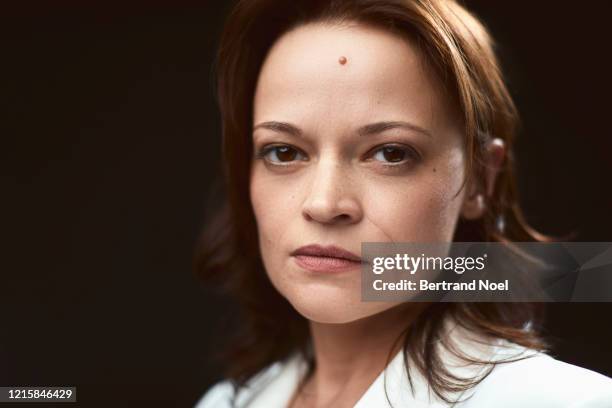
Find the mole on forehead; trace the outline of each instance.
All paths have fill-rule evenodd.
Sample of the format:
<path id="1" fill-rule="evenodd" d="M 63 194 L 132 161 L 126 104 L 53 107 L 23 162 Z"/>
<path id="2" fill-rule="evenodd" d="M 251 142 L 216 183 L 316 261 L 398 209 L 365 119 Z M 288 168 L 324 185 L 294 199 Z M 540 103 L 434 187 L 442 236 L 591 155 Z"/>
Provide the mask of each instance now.
<path id="1" fill-rule="evenodd" d="M 339 64 L 344 65 L 347 63 L 347 58 L 344 56 L 340 56 L 338 60 Z"/>

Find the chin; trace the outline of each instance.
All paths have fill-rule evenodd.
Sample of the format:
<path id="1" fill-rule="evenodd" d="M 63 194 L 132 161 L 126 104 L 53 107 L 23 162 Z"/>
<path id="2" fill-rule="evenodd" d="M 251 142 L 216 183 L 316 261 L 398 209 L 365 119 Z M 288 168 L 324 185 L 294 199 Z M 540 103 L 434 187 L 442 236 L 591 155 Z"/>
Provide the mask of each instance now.
<path id="1" fill-rule="evenodd" d="M 313 322 L 329 324 L 344 324 L 353 322 L 381 312 L 381 305 L 374 302 L 362 302 L 359 297 L 337 289 L 321 290 L 301 291 L 285 296 L 295 309 L 299 313 L 305 318 Z"/>

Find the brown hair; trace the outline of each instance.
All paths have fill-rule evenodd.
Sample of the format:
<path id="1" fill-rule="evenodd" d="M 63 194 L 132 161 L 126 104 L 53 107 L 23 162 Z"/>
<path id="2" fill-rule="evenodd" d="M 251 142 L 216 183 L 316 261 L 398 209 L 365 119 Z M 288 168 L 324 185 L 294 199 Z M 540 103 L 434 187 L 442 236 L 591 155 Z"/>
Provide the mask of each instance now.
<path id="1" fill-rule="evenodd" d="M 242 309 L 245 321 L 240 334 L 227 350 L 228 376 L 239 387 L 260 370 L 272 363 L 283 359 L 296 350 L 306 351 L 309 335 L 307 323 L 272 286 L 266 275 L 259 252 L 255 219 L 249 197 L 249 173 L 252 154 L 252 106 L 255 86 L 260 68 L 270 47 L 281 35 L 297 25 L 320 21 L 352 21 L 376 26 L 413 39 L 437 72 L 448 93 L 456 99 L 464 119 L 468 177 L 483 180 L 483 148 L 493 136 L 504 140 L 508 153 L 483 217 L 475 221 L 459 220 L 455 241 L 527 241 L 548 239 L 529 227 L 521 214 L 517 196 L 512 149 L 518 121 L 517 112 L 502 77 L 491 39 L 483 25 L 454 0 L 243 0 L 237 3 L 226 22 L 219 48 L 217 70 L 218 96 L 222 118 L 224 171 L 227 202 L 211 219 L 204 231 L 195 259 L 196 270 L 204 278 L 218 282 L 235 297 Z M 526 303 L 435 303 L 425 309 L 406 331 L 404 347 L 437 396 L 447 401 L 449 392 L 466 390 L 482 379 L 465 379 L 454 376 L 444 365 L 436 345 L 439 339 L 444 344 L 442 321 L 452 315 L 458 323 L 472 331 L 493 338 L 502 338 L 529 348 L 543 349 L 543 344 L 537 332 L 542 316 L 542 305 Z M 464 356 L 469 361 L 481 363 Z"/>

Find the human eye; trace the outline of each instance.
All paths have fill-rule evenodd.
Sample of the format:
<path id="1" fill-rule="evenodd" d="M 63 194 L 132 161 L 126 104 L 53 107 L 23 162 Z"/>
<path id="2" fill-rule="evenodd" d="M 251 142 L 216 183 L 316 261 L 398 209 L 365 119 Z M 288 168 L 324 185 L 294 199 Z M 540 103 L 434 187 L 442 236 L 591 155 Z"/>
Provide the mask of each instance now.
<path id="1" fill-rule="evenodd" d="M 420 155 L 415 149 L 410 146 L 401 144 L 385 144 L 385 145 L 374 147 L 376 148 L 370 150 L 369 154 L 367 155 L 367 159 L 377 162 L 385 166 L 397 166 L 406 165 L 411 163 L 415 163 L 420 160 Z"/>
<path id="2" fill-rule="evenodd" d="M 294 162 L 307 160 L 306 155 L 299 149 L 287 144 L 274 144 L 263 146 L 258 152 L 256 157 L 264 160 L 268 163 L 275 165 L 288 165 Z"/>

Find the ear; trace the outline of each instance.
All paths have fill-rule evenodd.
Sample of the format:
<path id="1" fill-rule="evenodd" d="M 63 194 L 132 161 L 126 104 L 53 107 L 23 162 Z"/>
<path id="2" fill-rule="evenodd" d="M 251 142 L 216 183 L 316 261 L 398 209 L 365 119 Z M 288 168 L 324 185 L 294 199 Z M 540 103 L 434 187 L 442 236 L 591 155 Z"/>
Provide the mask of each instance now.
<path id="1" fill-rule="evenodd" d="M 486 209 L 486 199 L 493 195 L 496 180 L 499 172 L 504 162 L 506 155 L 506 147 L 504 141 L 498 138 L 494 138 L 486 144 L 484 160 L 486 164 L 485 169 L 485 178 L 484 183 L 470 183 L 466 197 L 460 214 L 466 219 L 473 220 L 482 217 Z"/>

